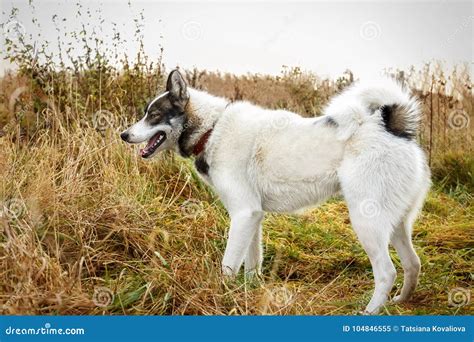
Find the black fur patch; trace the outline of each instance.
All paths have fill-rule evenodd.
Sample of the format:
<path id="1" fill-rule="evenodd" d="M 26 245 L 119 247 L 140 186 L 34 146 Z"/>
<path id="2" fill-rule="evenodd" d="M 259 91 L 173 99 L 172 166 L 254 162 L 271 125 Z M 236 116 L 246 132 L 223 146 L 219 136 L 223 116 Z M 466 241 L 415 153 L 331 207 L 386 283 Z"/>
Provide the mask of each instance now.
<path id="1" fill-rule="evenodd" d="M 325 123 L 329 126 L 336 128 L 339 126 L 337 122 L 332 118 L 332 117 L 328 116 L 327 115 Z"/>
<path id="2" fill-rule="evenodd" d="M 204 175 L 208 175 L 209 167 L 208 163 L 207 162 L 203 156 L 201 156 L 195 160 L 195 166 L 198 171 L 199 172 Z"/>
<path id="3" fill-rule="evenodd" d="M 384 123 L 385 128 L 387 131 L 395 136 L 409 140 L 414 139 L 414 135 L 404 130 L 403 122 L 397 119 L 397 110 L 401 110 L 397 104 L 391 105 L 385 105 L 380 108 L 381 115 Z"/>
<path id="4" fill-rule="evenodd" d="M 191 126 L 190 121 L 186 115 L 185 121 L 183 125 L 184 129 L 179 137 L 178 141 L 178 145 L 181 156 L 186 157 L 190 157 L 192 154 L 192 150 L 188 147 L 189 143 L 190 136 L 195 132 L 195 128 Z"/>

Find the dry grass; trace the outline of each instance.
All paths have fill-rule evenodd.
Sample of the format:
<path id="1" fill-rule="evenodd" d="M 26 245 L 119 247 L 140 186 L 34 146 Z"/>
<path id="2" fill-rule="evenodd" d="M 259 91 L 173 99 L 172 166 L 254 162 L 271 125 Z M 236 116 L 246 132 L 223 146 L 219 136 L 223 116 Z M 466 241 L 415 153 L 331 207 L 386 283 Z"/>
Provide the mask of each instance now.
<path id="1" fill-rule="evenodd" d="M 152 162 L 146 162 L 119 140 L 117 132 L 140 114 L 146 99 L 158 91 L 165 75 L 160 60 L 153 64 L 142 56 L 133 61 L 124 58 L 120 68 L 113 67 L 100 51 L 88 51 L 89 60 L 55 64 L 43 55 L 32 58 L 27 46 L 12 42 L 9 56 L 20 68 L 0 81 L 0 203 L 0 310 L 5 314 L 353 314 L 364 308 L 373 288 L 371 267 L 350 226 L 346 205 L 337 198 L 302 216 L 268 215 L 264 223 L 265 256 L 263 278 L 249 281 L 242 276 L 232 281 L 221 279 L 220 266 L 229 219 L 226 212 L 212 191 L 199 180 L 190 161 L 167 153 Z M 474 208 L 472 195 L 474 168 L 472 137 L 472 82 L 463 71 L 446 78 L 434 65 L 423 71 L 396 75 L 403 81 L 416 87 L 424 104 L 424 122 L 420 140 L 431 156 L 436 183 L 429 196 L 414 232 L 414 243 L 422 261 L 422 277 L 413 301 L 399 305 L 386 305 L 387 314 L 471 314 L 473 305 L 454 306 L 448 304 L 448 294 L 456 288 L 470 289 L 473 275 L 473 246 Z M 268 107 L 285 107 L 307 116 L 317 115 L 327 100 L 354 80 L 350 71 L 335 81 L 322 79 L 298 68 L 287 68 L 278 76 L 255 75 L 237 76 L 197 70 L 187 72 L 190 84 L 234 100 L 247 99 Z M 467 127 L 457 127 L 450 121 L 453 110 L 467 120 Z M 400 264 L 396 261 L 399 274 L 393 294 L 400 290 L 402 279 Z"/>
<path id="2" fill-rule="evenodd" d="M 224 283 L 220 276 L 220 267 L 228 222 L 227 214 L 212 192 L 198 179 L 189 161 L 167 154 L 150 163 L 143 161 L 120 140 L 115 129 L 98 130 L 88 125 L 66 124 L 56 119 L 62 115 L 51 110 L 51 128 L 39 130 L 30 139 L 13 129 L 0 139 L 2 185 L 0 196 L 12 211 L 5 211 L 2 219 L 0 295 L 3 313 L 20 314 L 352 314 L 362 309 L 371 294 L 373 285 L 370 264 L 350 228 L 347 210 L 343 202 L 336 200 L 302 216 L 269 215 L 264 223 L 265 249 L 264 278 L 248 283 L 242 277 L 233 282 Z M 448 292 L 455 287 L 469 288 L 472 278 L 472 254 L 473 214 L 472 195 L 467 192 L 447 194 L 436 188 L 430 195 L 415 231 L 414 241 L 423 263 L 423 272 L 418 290 L 413 301 L 403 305 L 389 305 L 386 310 L 391 314 L 449 314 L 470 312 L 469 305 L 458 308 L 448 306 Z M 101 287 L 108 288 L 115 299 L 105 308 L 95 305 L 92 297 Z M 402 282 L 401 274 L 397 281 L 398 291 Z"/>
<path id="3" fill-rule="evenodd" d="M 347 209 L 342 201 L 336 200 L 302 216 L 269 215 L 264 224 L 265 258 L 263 279 L 248 283 L 242 278 L 226 283 L 220 278 L 220 262 L 224 248 L 228 217 L 215 196 L 199 181 L 189 162 L 167 155 L 152 163 L 143 162 L 109 130 L 104 136 L 92 129 L 77 129 L 60 138 L 61 144 L 52 144 L 47 136 L 39 137 L 34 144 L 19 146 L 8 139 L 1 139 L 2 159 L 2 197 L 19 199 L 26 205 L 17 217 L 8 213 L 2 218 L 0 298 L 4 313 L 15 314 L 350 314 L 360 311 L 369 297 L 373 286 L 370 264 L 349 225 Z M 454 308 L 448 305 L 448 291 L 456 287 L 469 287 L 473 271 L 472 258 L 473 202 L 464 202 L 438 191 L 433 191 L 415 228 L 414 241 L 423 263 L 423 273 L 414 300 L 407 304 L 386 306 L 389 314 L 442 314 L 469 313 L 469 307 Z M 94 291 L 106 286 L 115 297 L 107 308 L 97 307 L 93 301 Z M 399 291 L 402 279 L 401 275 L 396 282 Z"/>

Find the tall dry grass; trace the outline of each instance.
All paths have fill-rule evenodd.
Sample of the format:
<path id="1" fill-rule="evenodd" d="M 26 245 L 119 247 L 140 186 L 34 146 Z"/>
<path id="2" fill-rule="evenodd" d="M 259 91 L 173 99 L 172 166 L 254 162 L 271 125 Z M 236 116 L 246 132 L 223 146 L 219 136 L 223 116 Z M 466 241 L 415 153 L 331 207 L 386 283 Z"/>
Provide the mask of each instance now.
<path id="1" fill-rule="evenodd" d="M 226 212 L 212 191 L 199 180 L 190 161 L 166 153 L 150 163 L 145 162 L 118 138 L 118 132 L 141 115 L 145 101 L 161 90 L 166 72 L 161 60 L 147 59 L 140 37 L 140 16 L 136 19 L 139 54 L 133 58 L 120 54 L 120 35 L 113 35 L 111 48 L 104 50 L 98 37 L 86 32 L 60 32 L 76 41 L 75 48 L 83 52 L 75 54 L 59 41 L 61 55 L 52 57 L 47 43 L 24 36 L 7 41 L 6 55 L 18 68 L 0 80 L 0 201 L 2 205 L 0 243 L 0 307 L 3 314 L 351 314 L 362 309 L 370 296 L 373 285 L 370 264 L 351 229 L 345 204 L 336 199 L 302 216 L 269 215 L 264 223 L 265 260 L 263 277 L 250 282 L 241 277 L 231 282 L 220 278 L 220 265 L 229 221 Z M 429 64 L 423 70 L 391 73 L 415 89 L 423 103 L 424 117 L 420 140 L 429 154 L 436 181 L 415 230 L 414 240 L 423 263 L 423 274 L 414 300 L 409 304 L 387 306 L 386 312 L 393 314 L 454 314 L 471 312 L 472 306 L 451 302 L 457 288 L 468 289 L 472 281 L 473 173 L 472 142 L 472 84 L 467 71 L 460 67 L 447 77 L 437 65 Z M 318 115 L 327 101 L 356 78 L 349 71 L 336 80 L 323 79 L 299 68 L 284 68 L 280 75 L 233 75 L 201 70 L 185 71 L 190 85 L 233 100 L 246 99 L 269 108 L 287 108 L 306 116 Z M 399 291 L 402 278 L 399 274 L 395 291 Z"/>

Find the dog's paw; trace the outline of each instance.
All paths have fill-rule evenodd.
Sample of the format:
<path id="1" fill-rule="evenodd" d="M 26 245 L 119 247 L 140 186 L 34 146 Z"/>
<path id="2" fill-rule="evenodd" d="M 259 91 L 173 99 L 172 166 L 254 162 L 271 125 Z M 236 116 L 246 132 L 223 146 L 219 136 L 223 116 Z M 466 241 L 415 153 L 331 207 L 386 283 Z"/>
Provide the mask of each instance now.
<path id="1" fill-rule="evenodd" d="M 222 274 L 224 277 L 225 278 L 234 278 L 236 276 L 236 272 L 234 271 L 232 267 L 224 265 L 222 265 Z"/>
<path id="2" fill-rule="evenodd" d="M 264 283 L 263 276 L 261 273 L 255 270 L 250 270 L 252 271 L 246 271 L 245 274 L 245 279 L 246 283 L 251 285 L 252 286 L 259 286 L 259 285 Z"/>
<path id="3" fill-rule="evenodd" d="M 365 309 L 364 310 L 359 312 L 360 315 L 366 315 L 364 316 L 374 315 L 378 315 L 380 311 L 380 308 L 375 308 L 371 310 L 370 310 L 367 308 Z"/>
<path id="4" fill-rule="evenodd" d="M 405 302 L 407 299 L 402 297 L 401 295 L 396 295 L 398 296 L 393 297 L 392 302 L 396 304 Z"/>
<path id="5" fill-rule="evenodd" d="M 369 311 L 365 310 L 361 310 L 363 311 L 358 311 L 358 315 L 369 316 L 367 315 L 372 315 Z"/>
<path id="6" fill-rule="evenodd" d="M 245 278 L 249 280 L 254 280 L 252 279 L 260 278 L 261 276 L 261 272 L 257 270 L 253 269 L 251 270 L 245 270 Z"/>

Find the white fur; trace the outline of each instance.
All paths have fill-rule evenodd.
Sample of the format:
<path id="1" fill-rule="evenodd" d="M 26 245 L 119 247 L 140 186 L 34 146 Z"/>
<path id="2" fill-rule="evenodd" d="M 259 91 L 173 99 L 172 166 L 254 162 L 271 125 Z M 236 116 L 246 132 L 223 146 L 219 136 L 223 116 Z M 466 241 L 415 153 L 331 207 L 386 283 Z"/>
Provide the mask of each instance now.
<path id="1" fill-rule="evenodd" d="M 268 110 L 242 101 L 225 106 L 225 101 L 200 91 L 190 90 L 190 100 L 206 123 L 202 129 L 202 134 L 215 122 L 214 130 L 207 144 L 204 157 L 209 165 L 209 174 L 204 177 L 215 189 L 230 214 L 231 223 L 227 245 L 222 263 L 224 274 L 236 274 L 245 260 L 245 271 L 260 272 L 262 260 L 261 222 L 265 211 L 278 212 L 294 212 L 322 202 L 340 191 L 348 204 L 352 226 L 368 255 L 374 271 L 375 291 L 366 309 L 367 313 L 377 313 L 387 300 L 395 278 L 395 270 L 389 255 L 388 246 L 391 241 L 400 256 L 405 273 L 405 282 L 398 300 L 407 300 L 416 286 L 420 263 L 411 243 L 412 226 L 429 188 L 430 176 L 424 154 L 416 142 L 396 137 L 385 130 L 377 108 L 385 104 L 411 105 L 412 112 L 406 115 L 419 115 L 416 104 L 409 94 L 391 80 L 373 84 L 358 84 L 334 98 L 326 109 L 324 116 L 317 118 L 304 118 L 284 110 Z M 327 123 L 327 115 L 337 123 L 337 127 Z"/>

